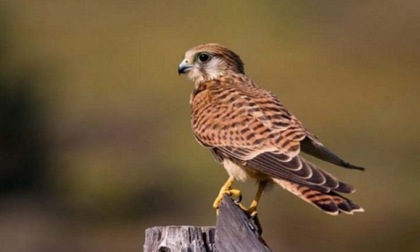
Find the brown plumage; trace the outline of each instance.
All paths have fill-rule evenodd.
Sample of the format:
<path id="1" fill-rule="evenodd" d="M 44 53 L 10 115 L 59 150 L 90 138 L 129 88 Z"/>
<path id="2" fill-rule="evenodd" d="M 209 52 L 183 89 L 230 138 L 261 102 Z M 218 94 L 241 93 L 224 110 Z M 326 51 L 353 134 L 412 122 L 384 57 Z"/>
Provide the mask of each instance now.
<path id="1" fill-rule="evenodd" d="M 347 213 L 352 213 L 363 209 L 337 193 L 350 193 L 356 191 L 353 187 L 343 182 L 304 159 L 298 154 L 302 151 L 328 162 L 347 168 L 358 169 L 364 169 L 344 161 L 325 147 L 314 135 L 304 128 L 301 122 L 285 108 L 275 96 L 270 92 L 260 88 L 245 75 L 242 61 L 238 55 L 221 45 L 212 43 L 198 46 L 187 51 L 184 59 L 179 66 L 179 73 L 186 74 L 189 79 L 194 82 L 194 89 L 191 95 L 192 116 L 191 121 L 194 134 L 197 140 L 204 146 L 210 149 L 215 158 L 223 164 L 232 179 L 243 180 L 254 177 L 263 188 L 268 182 L 274 182 L 308 202 L 330 214 Z"/>

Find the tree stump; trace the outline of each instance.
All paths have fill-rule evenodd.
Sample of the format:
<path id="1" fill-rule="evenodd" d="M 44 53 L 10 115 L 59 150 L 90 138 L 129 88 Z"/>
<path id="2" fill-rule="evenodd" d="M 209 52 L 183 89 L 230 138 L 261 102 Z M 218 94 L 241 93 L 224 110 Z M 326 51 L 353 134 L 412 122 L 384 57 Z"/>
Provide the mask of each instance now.
<path id="1" fill-rule="evenodd" d="M 146 234 L 144 248 L 144 252 L 193 252 L 197 251 L 202 252 L 244 252 L 248 252 L 258 251 L 267 252 L 271 251 L 262 238 L 258 229 L 258 224 L 256 224 L 254 219 L 248 217 L 233 201 L 230 197 L 224 196 L 223 200 L 220 206 L 216 224 L 216 227 L 212 226 L 206 227 L 184 226 L 173 226 L 153 227 L 146 229 Z"/>
<path id="2" fill-rule="evenodd" d="M 144 247 L 144 252 L 175 252 L 179 251 L 184 252 L 191 252 L 195 251 L 206 252 L 216 252 L 215 245 L 215 227 L 176 226 L 163 226 L 159 227 L 154 227 L 146 229 L 146 235 Z"/>

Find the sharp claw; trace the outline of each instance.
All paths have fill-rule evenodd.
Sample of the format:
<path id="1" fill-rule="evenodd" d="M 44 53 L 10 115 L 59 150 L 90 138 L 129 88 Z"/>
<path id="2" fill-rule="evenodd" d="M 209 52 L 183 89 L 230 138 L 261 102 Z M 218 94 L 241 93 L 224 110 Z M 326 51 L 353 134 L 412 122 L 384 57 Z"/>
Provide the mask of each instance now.
<path id="1" fill-rule="evenodd" d="M 263 231 L 261 224 L 257 215 L 257 211 L 254 211 L 251 215 L 250 220 L 253 222 L 257 229 L 256 231 L 257 231 L 259 235 L 261 235 Z"/>
<path id="2" fill-rule="evenodd" d="M 254 211 L 250 213 L 250 218 L 252 218 L 252 219 L 256 218 L 257 214 L 258 214 L 257 211 Z"/>
<path id="3" fill-rule="evenodd" d="M 237 205 L 238 204 L 242 201 L 242 194 L 240 194 L 236 200 L 234 201 Z"/>
<path id="4" fill-rule="evenodd" d="M 240 191 L 236 189 L 232 189 L 228 188 L 226 189 L 221 191 L 215 200 L 213 204 L 213 207 L 216 209 L 218 209 L 220 204 L 222 201 L 224 195 L 228 195 L 230 197 L 234 196 L 233 197 L 237 198 L 235 201 L 235 203 L 239 204 L 239 201 L 240 203 L 242 199 L 242 195 Z"/>

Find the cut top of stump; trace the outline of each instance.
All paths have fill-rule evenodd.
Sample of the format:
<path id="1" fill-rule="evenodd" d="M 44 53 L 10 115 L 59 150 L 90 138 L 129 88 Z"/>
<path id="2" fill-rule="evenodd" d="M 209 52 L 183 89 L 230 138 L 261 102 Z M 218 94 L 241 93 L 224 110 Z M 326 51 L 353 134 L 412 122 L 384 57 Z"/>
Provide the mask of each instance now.
<path id="1" fill-rule="evenodd" d="M 233 201 L 230 197 L 224 196 L 221 204 L 219 210 L 216 227 L 209 226 L 205 227 L 187 226 L 167 226 L 153 227 L 146 229 L 146 234 L 144 248 L 144 252 L 239 252 L 269 252 L 271 251 L 263 240 L 257 227 L 254 223 Z"/>

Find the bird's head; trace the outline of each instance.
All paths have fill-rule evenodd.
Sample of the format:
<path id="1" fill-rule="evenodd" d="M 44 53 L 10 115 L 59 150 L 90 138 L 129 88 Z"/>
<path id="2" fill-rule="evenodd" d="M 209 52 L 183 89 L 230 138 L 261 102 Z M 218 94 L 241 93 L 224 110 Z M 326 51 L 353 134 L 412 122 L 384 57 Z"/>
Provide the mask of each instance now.
<path id="1" fill-rule="evenodd" d="M 229 71 L 244 74 L 244 69 L 243 62 L 237 54 L 225 47 L 215 43 L 211 43 L 194 47 L 187 51 L 184 58 L 178 68 L 178 74 L 187 74 L 187 77 L 196 84 L 208 80 L 215 79 L 223 75 Z"/>

